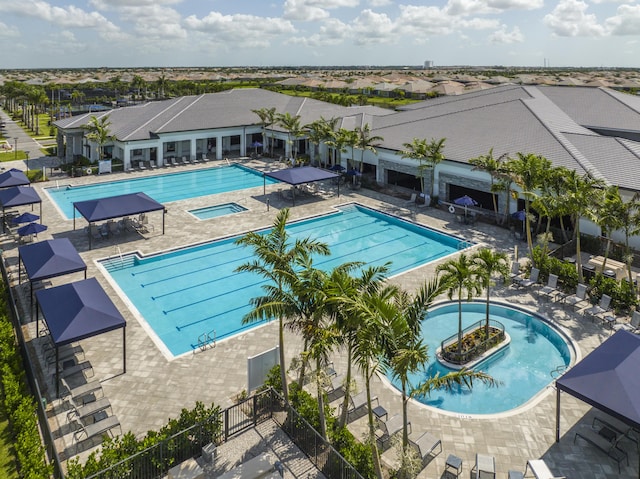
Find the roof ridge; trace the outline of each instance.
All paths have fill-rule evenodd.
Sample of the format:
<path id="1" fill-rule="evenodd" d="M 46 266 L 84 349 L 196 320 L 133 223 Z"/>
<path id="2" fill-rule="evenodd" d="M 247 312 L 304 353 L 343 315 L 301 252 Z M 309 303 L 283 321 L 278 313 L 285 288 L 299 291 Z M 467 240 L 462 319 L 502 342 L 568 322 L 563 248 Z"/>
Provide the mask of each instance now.
<path id="1" fill-rule="evenodd" d="M 139 127 L 132 131 L 124 137 L 123 136 L 122 141 L 126 141 L 130 137 L 163 114 L 170 109 L 181 102 L 187 97 L 179 97 L 174 100 L 169 100 L 169 105 L 165 108 L 160 111 L 155 115 L 149 118 L 146 122 L 142 123 Z M 150 106 L 150 103 L 145 104 Z"/>
<path id="2" fill-rule="evenodd" d="M 207 94 L 203 94 L 193 97 L 181 97 L 184 99 L 188 98 L 192 98 L 192 100 L 176 114 L 166 122 L 164 124 L 160 125 L 157 131 L 159 131 L 182 115 L 188 110 L 202 99 Z"/>
<path id="3" fill-rule="evenodd" d="M 541 104 L 544 102 L 546 107 L 552 107 L 555 114 L 560 115 L 571 123 L 583 130 L 582 132 L 577 129 L 574 131 L 566 131 L 566 133 L 573 134 L 582 134 L 586 136 L 591 136 L 598 137 L 598 135 L 589 135 L 590 131 L 579 125 L 550 99 L 535 86 L 522 86 L 530 94 L 532 98 L 528 99 L 519 99 L 524 106 L 537 118 L 540 123 L 566 150 L 585 171 L 597 178 L 606 181 L 606 177 L 580 152 L 578 148 L 573 145 L 560 128 L 554 128 L 553 124 L 544 120 L 540 114 L 540 110 L 535 108 L 535 104 Z"/>

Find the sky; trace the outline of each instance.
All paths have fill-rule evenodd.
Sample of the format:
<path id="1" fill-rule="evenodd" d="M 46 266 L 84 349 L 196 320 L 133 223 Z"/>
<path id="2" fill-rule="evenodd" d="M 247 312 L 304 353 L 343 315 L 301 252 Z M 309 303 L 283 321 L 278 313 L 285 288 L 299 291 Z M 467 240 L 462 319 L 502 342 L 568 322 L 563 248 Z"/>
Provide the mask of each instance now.
<path id="1" fill-rule="evenodd" d="M 417 66 L 431 60 L 434 66 L 470 65 L 468 66 L 640 67 L 640 0 L 435 0 L 431 1 L 349 0 L 0 0 L 0 68 L 164 67 L 299 66 L 379 66 L 396 65 Z"/>

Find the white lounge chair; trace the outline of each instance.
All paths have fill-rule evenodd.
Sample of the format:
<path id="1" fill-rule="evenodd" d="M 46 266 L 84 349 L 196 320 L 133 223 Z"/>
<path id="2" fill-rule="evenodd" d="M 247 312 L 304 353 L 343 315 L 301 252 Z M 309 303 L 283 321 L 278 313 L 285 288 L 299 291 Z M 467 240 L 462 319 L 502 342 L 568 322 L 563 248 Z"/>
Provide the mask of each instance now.
<path id="1" fill-rule="evenodd" d="M 424 432 L 418 439 L 414 440 L 410 439 L 409 441 L 411 446 L 417 451 L 423 463 L 430 456 L 434 456 L 434 457 L 442 452 L 442 447 L 441 440 L 436 437 L 428 432 Z M 437 453 L 435 452 L 438 447 L 440 449 Z"/>
<path id="2" fill-rule="evenodd" d="M 523 280 L 518 281 L 518 285 L 521 287 L 525 287 L 526 288 L 531 287 L 537 284 L 540 272 L 538 268 L 533 267 L 531 270 L 529 278 L 521 279 Z"/>
<path id="3" fill-rule="evenodd" d="M 587 285 L 583 284 L 578 284 L 576 288 L 576 294 L 568 296 L 564 298 L 564 303 L 572 306 L 576 310 L 588 304 L 588 301 L 586 297 L 587 289 Z"/>
<path id="4" fill-rule="evenodd" d="M 544 460 L 540 459 L 535 460 L 529 460 L 526 465 L 524 473 L 525 477 L 527 474 L 527 472 L 529 469 L 536 479 L 565 479 L 564 476 L 554 476 L 549 469 Z"/>
<path id="5" fill-rule="evenodd" d="M 407 206 L 408 205 L 413 204 L 416 202 L 417 195 L 416 193 L 412 193 L 409 200 L 406 201 Z"/>
<path id="6" fill-rule="evenodd" d="M 368 403 L 367 404 L 367 399 L 366 390 L 361 392 L 350 396 L 349 400 L 350 404 L 347 414 L 350 415 L 355 413 L 361 409 L 367 407 Z M 373 396 L 371 400 L 372 404 L 374 401 L 378 406 L 379 404 L 377 396 Z"/>
<path id="7" fill-rule="evenodd" d="M 345 374 L 335 374 L 329 377 L 330 380 L 327 385 L 325 389 L 327 395 L 331 395 L 339 393 L 343 388 L 344 383 L 345 379 Z"/>
<path id="8" fill-rule="evenodd" d="M 609 295 L 603 294 L 601 298 L 599 303 L 583 310 L 583 314 L 592 317 L 592 319 L 598 318 L 602 320 L 602 315 L 608 312 L 610 308 L 612 298 Z"/>
<path id="9" fill-rule="evenodd" d="M 403 414 L 397 414 L 384 421 L 378 421 L 378 429 L 381 435 L 377 435 L 376 439 L 382 449 L 390 442 L 391 438 L 402 431 L 404 426 L 403 423 Z M 408 422 L 409 434 L 412 423 Z"/>
<path id="10" fill-rule="evenodd" d="M 554 274 L 549 274 L 547 285 L 539 290 L 539 295 L 543 295 L 550 299 L 556 300 L 565 296 L 557 287 L 558 280 L 558 276 Z"/>
<path id="11" fill-rule="evenodd" d="M 628 323 L 620 323 L 612 325 L 613 331 L 624 330 L 634 333 L 638 333 L 640 329 L 640 311 L 633 311 L 632 317 Z"/>
<path id="12" fill-rule="evenodd" d="M 496 475 L 495 458 L 496 457 L 483 454 L 476 454 L 476 460 L 472 472 L 475 471 L 474 477 L 477 479 L 490 478 L 495 479 Z"/>

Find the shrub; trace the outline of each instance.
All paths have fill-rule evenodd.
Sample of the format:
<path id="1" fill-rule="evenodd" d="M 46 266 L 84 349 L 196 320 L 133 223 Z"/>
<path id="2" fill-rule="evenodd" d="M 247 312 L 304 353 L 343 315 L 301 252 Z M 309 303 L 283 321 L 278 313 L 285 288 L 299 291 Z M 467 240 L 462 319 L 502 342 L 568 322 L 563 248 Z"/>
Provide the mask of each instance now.
<path id="1" fill-rule="evenodd" d="M 599 302 L 603 294 L 607 294 L 612 298 L 611 305 L 614 310 L 618 312 L 628 311 L 635 308 L 638 302 L 634 285 L 625 280 L 618 281 L 612 278 L 605 277 L 601 274 L 598 274 L 591 279 L 590 284 L 589 298 L 593 304 Z"/>

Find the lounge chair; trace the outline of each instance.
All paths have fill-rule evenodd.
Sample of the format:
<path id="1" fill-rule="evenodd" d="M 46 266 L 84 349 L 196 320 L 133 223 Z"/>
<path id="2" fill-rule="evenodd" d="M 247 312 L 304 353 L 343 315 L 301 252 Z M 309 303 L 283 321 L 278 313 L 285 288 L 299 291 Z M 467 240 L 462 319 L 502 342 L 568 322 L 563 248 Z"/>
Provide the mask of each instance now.
<path id="1" fill-rule="evenodd" d="M 626 460 L 628 466 L 629 464 L 628 456 L 626 452 L 618 447 L 618 442 L 624 436 L 620 435 L 615 435 L 616 432 L 604 427 L 598 431 L 589 426 L 585 426 L 575 433 L 574 440 L 574 445 L 578 437 L 579 437 L 595 447 L 617 462 L 620 474 L 621 472 L 621 462 Z M 610 440 L 603 434 L 606 430 L 607 433 L 612 432 L 615 436 Z"/>
<path id="2" fill-rule="evenodd" d="M 84 422 L 87 418 L 91 417 L 100 412 L 111 409 L 111 405 L 109 401 L 105 396 L 101 398 L 78 407 L 71 401 L 68 402 L 70 409 L 67 413 L 67 421 L 69 422 L 73 420 L 79 420 Z"/>
<path id="3" fill-rule="evenodd" d="M 73 360 L 73 364 L 67 365 L 64 362 L 61 367 L 60 366 L 58 372 L 60 378 L 67 378 L 71 376 L 79 373 L 83 373 L 89 370 L 91 371 L 91 376 L 93 376 L 93 370 L 91 365 L 89 361 L 85 361 L 77 363 Z"/>
<path id="4" fill-rule="evenodd" d="M 476 454 L 476 460 L 472 472 L 475 471 L 474 477 L 477 479 L 487 478 L 491 478 L 495 479 L 496 475 L 495 458 L 496 457 L 482 454 Z"/>
<path id="5" fill-rule="evenodd" d="M 151 160 L 149 163 L 151 169 L 156 169 L 157 167 L 157 162 L 155 160 Z"/>
<path id="6" fill-rule="evenodd" d="M 363 391 L 355 395 L 351 395 L 349 399 L 350 405 L 347 412 L 348 415 L 354 414 L 363 408 L 366 408 L 368 404 L 367 401 L 367 396 L 366 391 Z M 375 402 L 378 406 L 379 404 L 377 396 L 373 396 L 371 400 L 372 404 L 375 400 Z"/>
<path id="7" fill-rule="evenodd" d="M 416 193 L 412 193 L 410 197 L 410 199 L 405 202 L 407 205 L 414 204 L 416 201 L 417 195 Z"/>
<path id="8" fill-rule="evenodd" d="M 531 270 L 529 278 L 527 278 L 520 280 L 517 284 L 521 287 L 528 288 L 533 286 L 538 282 L 539 274 L 540 272 L 538 268 L 533 267 Z"/>
<path id="9" fill-rule="evenodd" d="M 612 331 L 625 330 L 634 333 L 638 333 L 640 329 L 640 311 L 633 311 L 632 317 L 628 323 L 621 323 L 612 325 Z"/>
<path id="10" fill-rule="evenodd" d="M 378 421 L 378 429 L 380 432 L 376 439 L 381 448 L 384 448 L 390 442 L 391 438 L 403 430 L 403 414 L 397 414 L 384 421 Z M 408 422 L 409 433 L 412 423 Z"/>
<path id="11" fill-rule="evenodd" d="M 107 222 L 108 228 L 109 233 L 113 235 L 119 235 L 121 231 L 121 227 L 119 223 L 110 220 L 110 221 Z"/>
<path id="12" fill-rule="evenodd" d="M 640 431 L 616 418 L 609 416 L 603 417 L 595 416 L 592 423 L 592 427 L 606 427 L 608 428 L 618 435 L 623 436 L 636 443 L 636 445 L 640 447 Z"/>
<path id="13" fill-rule="evenodd" d="M 181 161 L 182 164 L 185 165 L 189 164 L 189 161 L 188 161 L 186 156 L 182 156 Z"/>
<path id="14" fill-rule="evenodd" d="M 539 295 L 543 295 L 549 299 L 554 298 L 552 299 L 556 300 L 565 296 L 557 287 L 558 280 L 558 276 L 554 274 L 549 274 L 547 285 L 539 290 Z"/>
<path id="15" fill-rule="evenodd" d="M 525 470 L 523 475 L 526 476 L 529 469 L 533 475 L 534 475 L 536 479 L 565 479 L 564 476 L 554 476 L 546 464 L 544 460 L 540 459 L 536 460 L 529 460 L 526 465 Z"/>
<path id="16" fill-rule="evenodd" d="M 576 310 L 588 304 L 588 301 L 586 297 L 587 285 L 583 284 L 578 284 L 576 288 L 576 292 L 574 295 L 566 296 L 564 299 L 564 303 L 572 306 Z"/>
<path id="17" fill-rule="evenodd" d="M 585 309 L 582 313 L 586 316 L 591 316 L 593 319 L 598 318 L 602 320 L 602 316 L 609 311 L 612 298 L 609 295 L 603 294 L 601 298 L 599 303 L 590 307 Z"/>
<path id="18" fill-rule="evenodd" d="M 429 456 L 436 456 L 442 452 L 442 447 L 441 440 L 437 438 L 429 432 L 425 432 L 419 437 L 415 441 L 409 438 L 410 445 L 418 452 L 423 464 Z M 439 452 L 435 453 L 436 448 L 439 448 Z"/>
<path id="19" fill-rule="evenodd" d="M 65 346 L 61 346 L 58 348 L 57 357 L 58 362 L 61 363 L 71 359 L 77 359 L 77 356 L 81 356 L 81 359 L 84 359 L 84 352 L 83 348 L 79 345 L 73 345 L 71 344 L 66 347 Z M 49 349 L 45 352 L 45 359 L 48 365 L 52 367 L 56 361 L 56 352 L 55 348 Z"/>
<path id="20" fill-rule="evenodd" d="M 94 401 L 97 394 L 103 395 L 102 384 L 98 381 L 92 381 L 73 388 L 71 388 L 65 379 L 61 377 L 61 382 L 65 390 L 61 396 L 66 398 L 68 396 L 75 405 L 83 405 L 87 402 Z"/>
<path id="21" fill-rule="evenodd" d="M 510 278 L 512 284 L 517 284 L 523 279 L 522 275 L 520 271 L 520 266 L 519 262 L 515 261 L 511 263 L 511 270 L 509 274 L 509 278 Z"/>
<path id="22" fill-rule="evenodd" d="M 108 417 L 88 425 L 83 424 L 83 422 L 79 420 L 74 420 L 74 423 L 78 425 L 79 429 L 74 432 L 73 437 L 73 441 L 78 442 L 90 439 L 94 437 L 101 436 L 108 433 L 113 437 L 112 430 L 117 427 L 121 429 L 120 424 L 116 416 L 108 416 Z"/>
<path id="23" fill-rule="evenodd" d="M 146 168 L 143 161 L 138 161 L 138 169 L 141 170 L 145 170 Z"/>
<path id="24" fill-rule="evenodd" d="M 325 390 L 327 395 L 331 395 L 336 394 L 343 390 L 343 387 L 345 379 L 345 374 L 334 374 L 333 376 L 329 376 L 330 382 L 329 380 Z"/>

